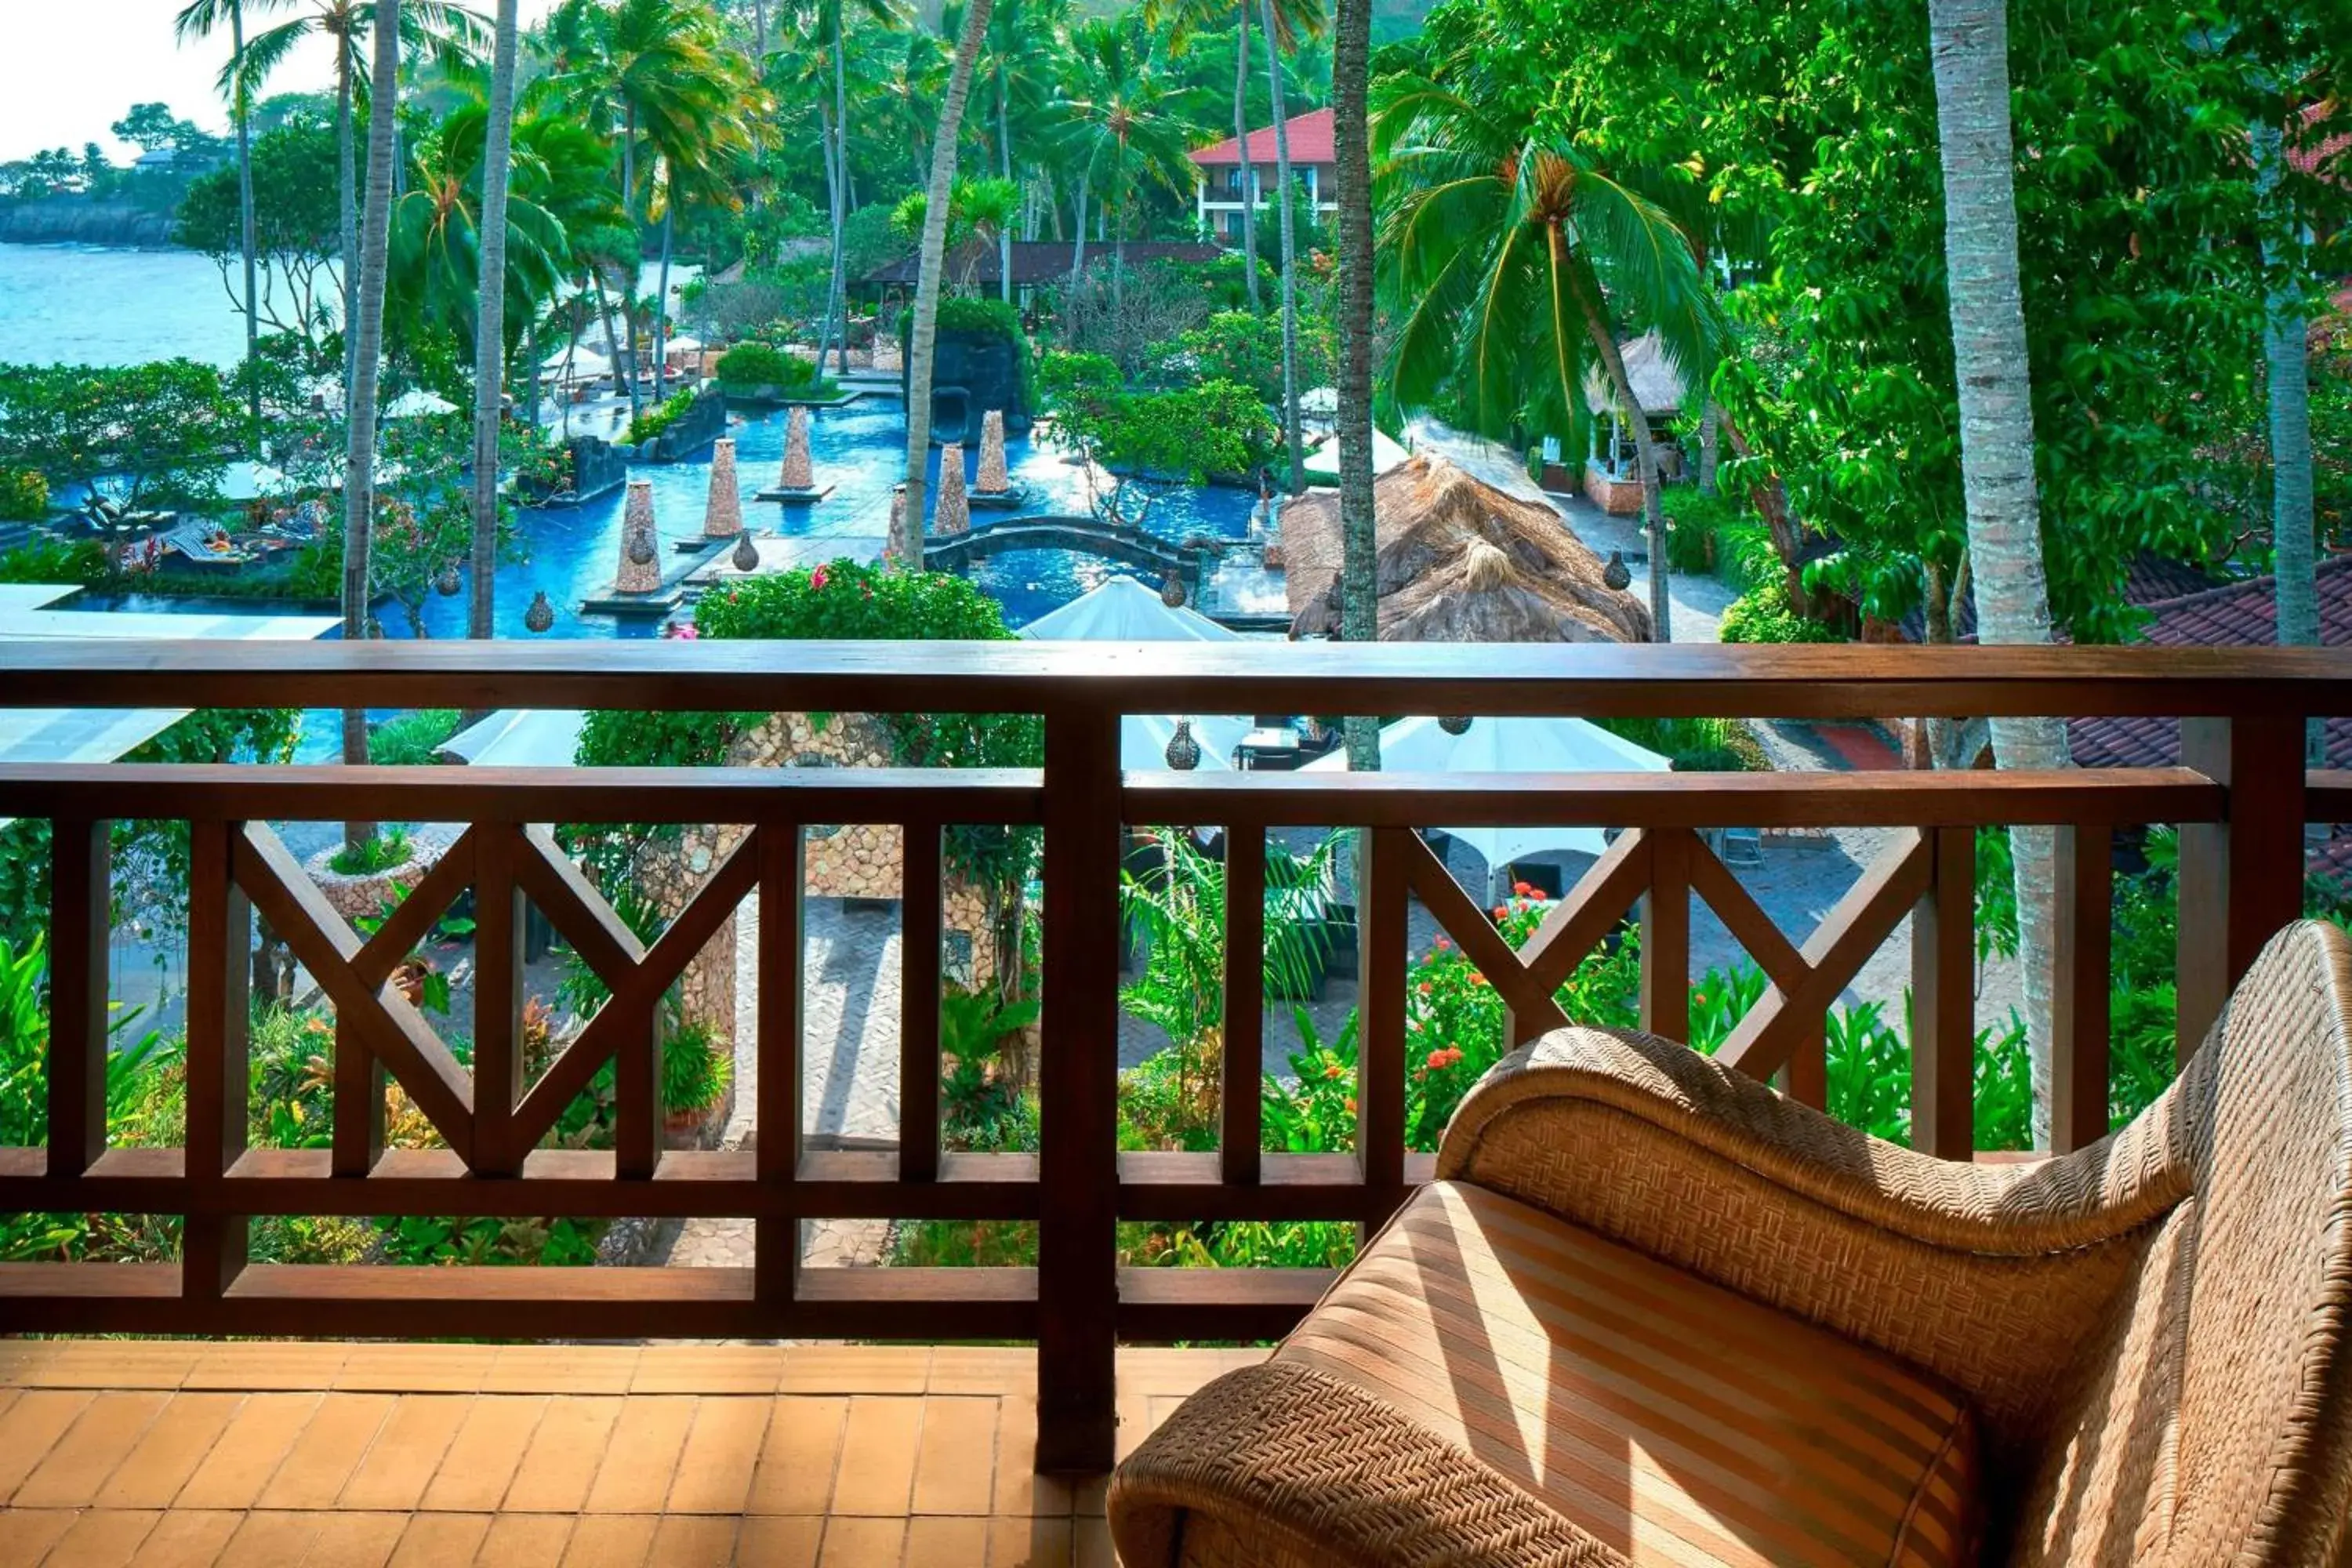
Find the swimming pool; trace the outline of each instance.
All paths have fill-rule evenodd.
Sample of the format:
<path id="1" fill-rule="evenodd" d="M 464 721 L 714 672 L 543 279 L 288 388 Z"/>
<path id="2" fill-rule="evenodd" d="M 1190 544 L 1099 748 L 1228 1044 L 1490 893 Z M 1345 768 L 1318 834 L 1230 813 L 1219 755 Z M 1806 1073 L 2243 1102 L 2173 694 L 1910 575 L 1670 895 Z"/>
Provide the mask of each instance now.
<path id="1" fill-rule="evenodd" d="M 737 472 L 746 523 L 754 531 L 806 541 L 803 561 L 878 557 L 886 541 L 892 489 L 903 472 L 905 433 L 902 409 L 897 398 L 870 397 L 812 413 L 811 448 L 817 483 L 835 488 L 817 503 L 788 506 L 755 501 L 756 492 L 775 484 L 782 459 L 786 419 L 782 410 L 730 416 L 729 434 L 737 441 Z M 558 614 L 549 637 L 590 638 L 657 636 L 656 620 L 580 614 L 580 604 L 608 587 L 619 563 L 624 491 L 615 490 L 580 506 L 532 509 L 520 514 L 523 558 L 499 569 L 495 621 L 499 637 L 529 637 L 521 620 L 534 593 L 544 590 Z M 1062 551 L 1010 552 L 973 568 L 973 579 L 1003 605 L 1007 624 L 1018 626 L 1075 597 L 1122 566 Z M 691 463 L 631 466 L 631 477 L 651 479 L 665 573 L 684 564 L 670 542 L 701 535 L 711 465 L 707 452 Z M 1171 493 L 1155 504 L 1145 522 L 1165 537 L 1246 538 L 1255 497 L 1241 489 L 1210 486 Z M 1090 510 L 1085 476 L 1063 453 L 1039 443 L 1014 438 L 1006 445 L 1013 482 L 1027 489 L 1024 512 L 1084 514 Z M 425 631 L 435 637 L 464 636 L 467 597 L 434 595 L 425 607 Z M 404 617 L 395 611 L 385 617 L 389 632 L 405 635 Z M 967 481 L 977 475 L 977 447 L 964 453 Z M 935 447 L 929 468 L 935 494 L 939 456 Z"/>

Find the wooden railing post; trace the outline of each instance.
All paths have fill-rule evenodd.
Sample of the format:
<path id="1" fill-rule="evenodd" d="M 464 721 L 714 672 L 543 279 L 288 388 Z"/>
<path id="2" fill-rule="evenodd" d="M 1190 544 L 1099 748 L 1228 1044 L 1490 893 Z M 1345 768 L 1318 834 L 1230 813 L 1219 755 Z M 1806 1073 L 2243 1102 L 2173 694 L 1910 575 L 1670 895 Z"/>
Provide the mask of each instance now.
<path id="1" fill-rule="evenodd" d="M 1229 1185 L 1256 1185 L 1261 1178 L 1263 1029 L 1265 1004 L 1264 955 L 1265 898 L 1265 829 L 1246 824 L 1229 826 L 1226 833 L 1225 984 L 1221 1095 L 1221 1178 Z"/>
<path id="2" fill-rule="evenodd" d="M 525 1087 L 521 1043 L 521 978 L 524 969 L 523 900 L 515 879 L 515 862 L 521 837 L 510 830 L 484 828 L 468 835 L 475 858 L 474 1141 L 468 1164 L 477 1175 L 511 1175 L 519 1173 L 528 1150 L 515 1146 L 512 1115 Z"/>
<path id="3" fill-rule="evenodd" d="M 902 830 L 901 969 L 900 986 L 900 1177 L 908 1181 L 934 1181 L 938 1178 L 940 1152 L 940 1041 L 942 914 L 942 830 L 938 825 L 908 825 Z"/>
<path id="4" fill-rule="evenodd" d="M 1410 860 L 1416 848 L 1410 828 L 1382 827 L 1370 830 L 1358 891 L 1358 919 L 1360 930 L 1357 1148 L 1369 1207 L 1368 1225 L 1377 1225 L 1404 1195 L 1403 1172 Z"/>
<path id="5" fill-rule="evenodd" d="M 2056 836 L 2055 873 L 2057 964 L 2054 975 L 2050 1129 L 2053 1152 L 2068 1153 L 2106 1135 L 2109 1121 L 2113 830 L 2103 825 L 2061 826 Z"/>
<path id="6" fill-rule="evenodd" d="M 234 854 L 244 825 L 216 821 L 192 821 L 185 1049 L 187 1068 L 185 1171 L 192 1190 L 219 1189 L 222 1179 L 247 1146 L 252 910 L 234 875 Z M 188 1216 L 184 1236 L 182 1294 L 190 1302 L 216 1302 L 247 1265 L 248 1220 L 215 1212 Z"/>
<path id="7" fill-rule="evenodd" d="M 1651 870 L 1648 889 L 1641 901 L 1640 1023 L 1645 1032 L 1687 1044 L 1690 1032 L 1690 898 L 1688 858 L 1694 845 L 1686 830 L 1661 830 L 1649 836 Z"/>
<path id="8" fill-rule="evenodd" d="M 59 819 L 52 826 L 49 955 L 50 1038 L 47 1093 L 47 1173 L 75 1177 L 87 1172 L 106 1146 L 110 846 L 110 822 Z"/>
<path id="9" fill-rule="evenodd" d="M 799 824 L 771 824 L 755 828 L 758 860 L 757 1118 L 756 1170 L 762 1206 L 754 1233 L 754 1296 L 764 1313 L 782 1315 L 794 1300 L 800 1257 L 800 1222 L 782 1200 L 798 1175 L 803 1131 L 803 831 Z"/>
<path id="10" fill-rule="evenodd" d="M 1116 1128 L 1120 801 L 1118 714 L 1073 705 L 1046 711 L 1044 788 L 1041 1121 L 1038 1310 L 1038 1469 L 1090 1472 L 1109 1469 L 1116 1451 L 1115 1375 L 1117 1153 Z"/>
<path id="11" fill-rule="evenodd" d="M 1974 1047 L 1974 830 L 1965 827 L 1934 829 L 1927 837 L 1931 862 L 1927 886 L 1912 909 L 1912 1145 L 1921 1152 L 1951 1160 L 1970 1160 L 1974 1152 L 1973 1092 Z"/>
<path id="12" fill-rule="evenodd" d="M 2179 872 L 2178 1051 L 2184 1064 L 2220 1016 L 2230 993 L 2272 935 L 2301 915 L 2305 817 L 2305 723 L 2299 717 L 2184 719 L 2180 724 L 2182 762 L 2226 787 L 2223 820 L 2180 826 Z"/>

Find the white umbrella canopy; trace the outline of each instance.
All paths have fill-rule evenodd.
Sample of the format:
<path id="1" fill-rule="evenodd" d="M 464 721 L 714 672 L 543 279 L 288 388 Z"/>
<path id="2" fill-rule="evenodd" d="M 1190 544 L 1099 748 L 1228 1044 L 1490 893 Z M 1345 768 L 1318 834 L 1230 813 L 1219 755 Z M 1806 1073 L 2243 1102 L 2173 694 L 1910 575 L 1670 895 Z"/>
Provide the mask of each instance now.
<path id="1" fill-rule="evenodd" d="M 394 400 L 384 410 L 385 418 L 425 417 L 454 412 L 456 405 L 428 390 L 418 388 L 404 393 Z"/>
<path id="2" fill-rule="evenodd" d="M 1165 751 L 1174 735 L 1176 717 L 1153 715 L 1129 715 L 1121 718 L 1120 764 L 1123 771 L 1170 771 Z M 1192 717 L 1192 735 L 1201 752 L 1195 771 L 1231 771 L 1234 751 L 1253 728 L 1247 720 L 1230 717 Z"/>
<path id="3" fill-rule="evenodd" d="M 1424 716 L 1405 719 L 1384 729 L 1380 739 L 1381 769 L 1398 773 L 1564 773 L 1668 771 L 1671 761 L 1581 719 L 1475 718 L 1463 736 L 1448 734 L 1436 719 Z M 1598 855 L 1607 847 L 1599 827 L 1443 827 L 1441 831 L 1474 848 L 1492 869 L 1538 853 L 1574 851 Z M 1308 763 L 1303 770 L 1346 771 L 1347 757 L 1342 750 Z"/>
<path id="4" fill-rule="evenodd" d="M 1129 576 L 1113 575 L 1074 601 L 1035 619 L 1019 632 L 1022 637 L 1045 640 L 1143 641 L 1239 641 L 1241 635 L 1192 609 L 1169 607 L 1155 590 Z"/>

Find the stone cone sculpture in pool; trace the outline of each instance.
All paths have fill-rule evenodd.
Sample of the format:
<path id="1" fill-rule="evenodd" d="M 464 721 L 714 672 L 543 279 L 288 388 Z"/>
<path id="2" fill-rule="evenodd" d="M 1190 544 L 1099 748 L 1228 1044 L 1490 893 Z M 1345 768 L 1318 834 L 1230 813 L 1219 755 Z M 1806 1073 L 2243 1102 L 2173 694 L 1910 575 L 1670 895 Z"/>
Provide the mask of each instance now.
<path id="1" fill-rule="evenodd" d="M 662 581 L 654 512 L 651 479 L 632 479 L 627 485 L 620 556 L 614 591 L 624 594 L 646 594 L 659 589 Z"/>
<path id="2" fill-rule="evenodd" d="M 1003 416 L 1001 410 L 991 409 L 983 415 L 981 451 L 974 489 L 982 495 L 1001 494 L 1010 488 L 1005 449 Z"/>
<path id="3" fill-rule="evenodd" d="M 814 488 L 810 445 L 810 411 L 804 406 L 795 405 L 789 410 L 785 449 L 777 488 L 783 490 L 806 490 Z"/>
<path id="4" fill-rule="evenodd" d="M 945 536 L 968 532 L 970 526 L 970 512 L 963 463 L 963 447 L 959 441 L 943 444 L 940 454 L 937 497 L 932 520 L 931 533 Z"/>
<path id="5" fill-rule="evenodd" d="M 730 539 L 743 531 L 741 499 L 737 477 L 736 441 L 723 437 L 715 441 L 703 532 L 705 540 Z"/>

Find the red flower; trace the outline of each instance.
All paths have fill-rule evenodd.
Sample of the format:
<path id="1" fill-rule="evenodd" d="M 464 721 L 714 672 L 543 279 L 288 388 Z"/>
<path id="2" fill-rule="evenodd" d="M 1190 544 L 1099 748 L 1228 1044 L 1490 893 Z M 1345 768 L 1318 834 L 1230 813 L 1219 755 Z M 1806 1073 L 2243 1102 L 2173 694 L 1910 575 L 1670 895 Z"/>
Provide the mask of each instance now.
<path id="1" fill-rule="evenodd" d="M 1448 938 L 1442 935 L 1436 938 L 1433 946 L 1438 951 L 1450 951 L 1452 945 Z"/>
<path id="2" fill-rule="evenodd" d="M 1427 1068 L 1432 1071 L 1443 1070 L 1459 1063 L 1464 1058 L 1464 1052 L 1457 1047 L 1447 1047 L 1430 1052 L 1426 1059 Z"/>
<path id="3" fill-rule="evenodd" d="M 1344 1104 L 1346 1112 L 1350 1115 L 1355 1115 L 1358 1111 L 1358 1105 L 1355 1097 L 1350 1096 L 1346 1098 Z"/>
<path id="4" fill-rule="evenodd" d="M 829 574 L 825 565 L 820 564 L 812 571 L 810 583 L 813 589 L 821 590 L 826 586 L 829 579 Z"/>
<path id="5" fill-rule="evenodd" d="M 1484 975 L 1474 970 L 1469 976 L 1469 984 L 1475 987 L 1482 987 L 1486 986 L 1488 983 Z"/>
<path id="6" fill-rule="evenodd" d="M 1419 984 L 1416 988 L 1418 994 L 1423 996 L 1431 995 L 1433 988 L 1431 983 L 1424 981 Z"/>
<path id="7" fill-rule="evenodd" d="M 1521 898 L 1530 898 L 1535 896 L 1537 890 L 1532 885 L 1523 881 L 1517 881 L 1513 884 L 1513 895 Z"/>
<path id="8" fill-rule="evenodd" d="M 1324 1070 L 1323 1076 L 1328 1079 L 1335 1080 L 1344 1077 L 1344 1068 L 1339 1063 L 1334 1062 L 1328 1065 Z"/>
<path id="9" fill-rule="evenodd" d="M 1498 904 L 1493 910 L 1493 916 L 1497 921 L 1506 919 L 1509 912 L 1507 907 Z"/>

